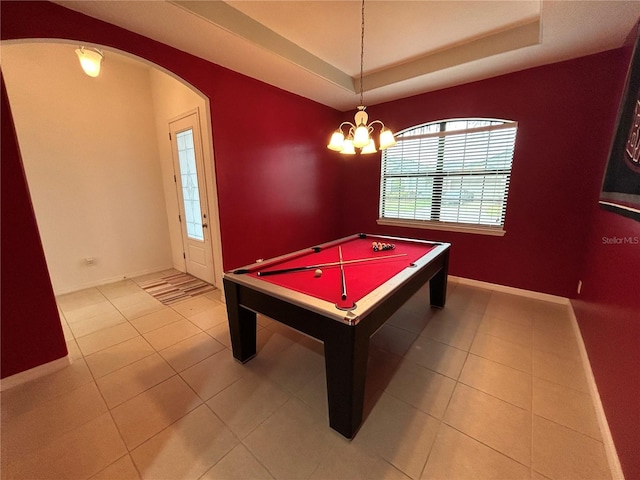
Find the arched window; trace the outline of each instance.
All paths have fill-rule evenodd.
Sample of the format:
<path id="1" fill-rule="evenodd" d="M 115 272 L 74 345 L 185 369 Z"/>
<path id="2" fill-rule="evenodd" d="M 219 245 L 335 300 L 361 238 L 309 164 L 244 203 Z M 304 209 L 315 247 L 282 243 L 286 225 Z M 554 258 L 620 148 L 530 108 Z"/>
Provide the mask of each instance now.
<path id="1" fill-rule="evenodd" d="M 476 232 L 500 235 L 504 235 L 504 222 L 517 127 L 517 122 L 505 120 L 476 118 L 442 120 L 409 128 L 396 135 L 398 144 L 383 151 L 380 198 L 380 224 Z"/>

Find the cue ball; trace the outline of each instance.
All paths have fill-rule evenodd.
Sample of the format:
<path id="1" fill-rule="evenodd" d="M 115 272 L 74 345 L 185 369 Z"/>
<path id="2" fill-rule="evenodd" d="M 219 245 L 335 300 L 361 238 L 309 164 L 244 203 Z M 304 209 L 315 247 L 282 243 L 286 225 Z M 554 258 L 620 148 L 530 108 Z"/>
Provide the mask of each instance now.
<path id="1" fill-rule="evenodd" d="M 320 269 L 316 269 L 315 272 L 315 277 L 320 277 L 322 274 L 322 270 Z"/>

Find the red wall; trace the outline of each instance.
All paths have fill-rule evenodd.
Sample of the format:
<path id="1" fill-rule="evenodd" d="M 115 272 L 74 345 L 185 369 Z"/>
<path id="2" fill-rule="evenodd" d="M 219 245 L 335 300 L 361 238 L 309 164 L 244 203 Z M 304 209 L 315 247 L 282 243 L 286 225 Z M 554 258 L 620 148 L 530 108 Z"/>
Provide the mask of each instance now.
<path id="1" fill-rule="evenodd" d="M 640 385 L 638 370 L 640 363 L 640 243 L 640 223 L 598 208 L 598 198 L 631 52 L 629 48 L 616 50 L 401 100 L 369 108 L 371 118 L 379 118 L 396 131 L 421 123 L 454 117 L 483 116 L 517 120 L 519 124 L 504 238 L 478 235 L 380 226 L 376 225 L 380 175 L 379 161 L 356 157 L 345 165 L 342 181 L 347 197 L 344 203 L 343 232 L 369 231 L 452 242 L 451 269 L 453 275 L 572 298 L 576 296 L 578 279 L 583 281 L 582 294 L 572 301 L 623 470 L 627 479 L 640 478 L 638 447 L 640 441 Z M 630 243 L 608 244 L 603 237 L 627 238 Z"/>
<path id="2" fill-rule="evenodd" d="M 395 131 L 426 122 L 459 117 L 492 117 L 518 121 L 518 130 L 505 225 L 505 237 L 377 226 L 380 173 L 380 161 L 370 157 L 355 158 L 344 168 L 343 189 L 348 195 L 344 203 L 343 232 L 366 231 L 452 242 L 451 271 L 453 275 L 571 298 L 576 289 L 581 267 L 583 242 L 586 234 L 592 198 L 587 194 L 589 188 L 600 184 L 601 178 L 593 172 L 600 171 L 608 151 L 627 61 L 625 53 L 619 50 L 528 70 L 375 106 L 368 109 L 371 118 L 379 118 Z"/>
<path id="3" fill-rule="evenodd" d="M 499 77 L 369 108 L 370 118 L 380 118 L 395 131 L 420 123 L 452 117 L 483 116 L 518 120 L 519 128 L 504 238 L 376 226 L 380 165 L 375 156 L 343 158 L 325 149 L 328 134 L 345 115 L 230 71 L 141 36 L 45 2 L 1 2 L 1 39 L 60 38 L 97 43 L 134 53 L 176 73 L 210 97 L 225 269 L 347 234 L 367 231 L 452 241 L 451 274 L 572 298 L 579 278 L 584 281 L 583 294 L 573 302 L 626 477 L 637 478 L 638 400 L 637 378 L 640 298 L 636 292 L 640 267 L 637 247 L 604 245 L 601 237 L 639 237 L 639 224 L 595 207 L 629 55 L 628 50 L 618 50 Z M 3 296 L 2 315 L 2 377 L 61 356 L 59 323 L 50 322 L 53 297 L 26 189 L 13 132 L 8 133 L 3 98 L 2 147 Z M 5 226 L 5 212 L 20 213 L 20 229 L 32 229 L 32 240 L 17 241 Z M 28 304 L 19 319 L 4 312 Z M 254 126 L 255 133 L 246 140 L 239 133 L 245 126 Z M 29 286 L 16 274 L 20 269 L 29 271 Z M 16 181 L 4 182 L 12 170 Z M 18 269 L 10 259 L 21 259 Z"/>
<path id="4" fill-rule="evenodd" d="M 224 270 L 331 239 L 338 235 L 338 224 L 331 220 L 337 211 L 339 162 L 325 147 L 328 135 L 339 121 L 340 115 L 332 109 L 236 73 L 165 45 L 48 2 L 4 2 L 0 3 L 0 33 L 3 40 L 36 38 L 69 39 L 73 44 L 83 41 L 120 49 L 147 59 L 173 72 L 196 87 L 210 99 L 220 216 Z M 2 175 L 3 250 L 2 327 L 2 378 L 66 355 L 64 340 L 60 348 L 57 335 L 48 324 L 49 308 L 53 305 L 58 329 L 57 313 L 42 250 L 31 242 L 8 238 L 5 249 L 5 212 L 20 212 L 22 221 L 36 229 L 31 204 L 22 200 L 29 197 L 25 184 L 8 181 L 9 161 L 15 159 L 14 168 L 23 168 L 10 143 L 5 141 L 5 126 L 12 127 L 3 110 Z M 27 271 L 31 282 L 27 286 L 17 281 L 5 279 L 5 272 L 11 277 Z M 27 259 L 16 269 L 10 261 L 14 259 Z M 17 305 L 28 303 L 30 308 L 18 312 Z M 252 129 L 249 135 L 243 135 L 243 129 Z M 29 269 L 30 264 L 45 267 Z M 5 310 L 13 314 L 5 317 Z"/>
<path id="5" fill-rule="evenodd" d="M 1 92 L 1 181 L 1 249 L 2 253 L 1 280 L 2 286 L 0 351 L 2 356 L 0 373 L 3 378 L 57 359 L 68 354 L 52 289 L 25 176 L 3 78 L 0 74 Z M 14 339 L 21 339 L 17 345 Z"/>
<path id="6" fill-rule="evenodd" d="M 640 344 L 640 295 L 638 289 L 640 282 L 640 222 L 595 207 L 598 192 L 592 192 L 594 203 L 591 227 L 586 240 L 587 245 L 582 275 L 583 287 L 580 295 L 572 301 L 608 421 L 625 476 L 628 480 L 640 478 L 640 458 L 638 454 L 640 443 Z"/>
<path id="7" fill-rule="evenodd" d="M 335 238 L 338 234 L 338 225 L 335 221 L 339 198 L 336 180 L 339 175 L 339 164 L 326 148 L 327 137 L 338 122 L 336 112 L 273 88 L 264 88 L 255 92 L 251 99 L 239 103 L 238 98 L 247 95 L 246 87 L 234 82 L 229 94 L 212 101 L 213 133 L 225 270 L 253 262 L 259 258 L 268 258 Z M 254 126 L 248 142 L 240 130 Z"/>
<path id="8" fill-rule="evenodd" d="M 640 442 L 640 375 L 638 371 L 640 364 L 640 296 L 638 289 L 640 278 L 640 222 L 600 209 L 597 202 L 601 185 L 594 185 L 588 192 L 591 208 L 589 218 L 590 227 L 585 240 L 581 277 L 583 283 L 581 294 L 572 299 L 572 305 L 581 331 L 592 369 L 625 477 L 629 480 L 640 479 L 640 458 L 637 453 Z M 629 36 L 625 50 L 630 58 L 637 31 L 637 26 Z M 594 173 L 595 178 L 602 178 L 606 165 L 603 161 Z"/>

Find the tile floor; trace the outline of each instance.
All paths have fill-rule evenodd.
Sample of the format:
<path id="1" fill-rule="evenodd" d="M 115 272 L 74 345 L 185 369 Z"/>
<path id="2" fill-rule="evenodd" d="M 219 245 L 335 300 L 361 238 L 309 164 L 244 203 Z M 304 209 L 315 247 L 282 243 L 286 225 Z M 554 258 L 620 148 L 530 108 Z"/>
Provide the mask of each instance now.
<path id="1" fill-rule="evenodd" d="M 418 293 L 372 337 L 365 409 L 366 420 L 351 443 L 327 427 L 323 345 L 264 317 L 259 317 L 258 355 L 244 366 L 232 360 L 225 310 L 218 291 L 166 307 L 149 296 L 135 283 L 148 277 L 93 288 L 57 298 L 72 365 L 53 374 L 2 392 L 2 479 L 332 479 L 610 479 L 606 457 L 567 307 L 450 282 L 447 306 L 442 311 L 428 308 L 428 289 Z"/>

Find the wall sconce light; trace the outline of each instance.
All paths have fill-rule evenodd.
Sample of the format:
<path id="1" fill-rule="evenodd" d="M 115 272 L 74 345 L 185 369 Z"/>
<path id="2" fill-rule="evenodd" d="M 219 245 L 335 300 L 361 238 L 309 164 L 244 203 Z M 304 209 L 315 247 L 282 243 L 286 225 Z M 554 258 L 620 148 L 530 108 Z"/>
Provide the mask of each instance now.
<path id="1" fill-rule="evenodd" d="M 76 54 L 77 54 L 82 68 L 87 75 L 94 78 L 99 76 L 101 68 L 101 65 L 104 55 L 100 50 L 93 48 L 86 48 L 81 46 L 75 50 Z"/>

